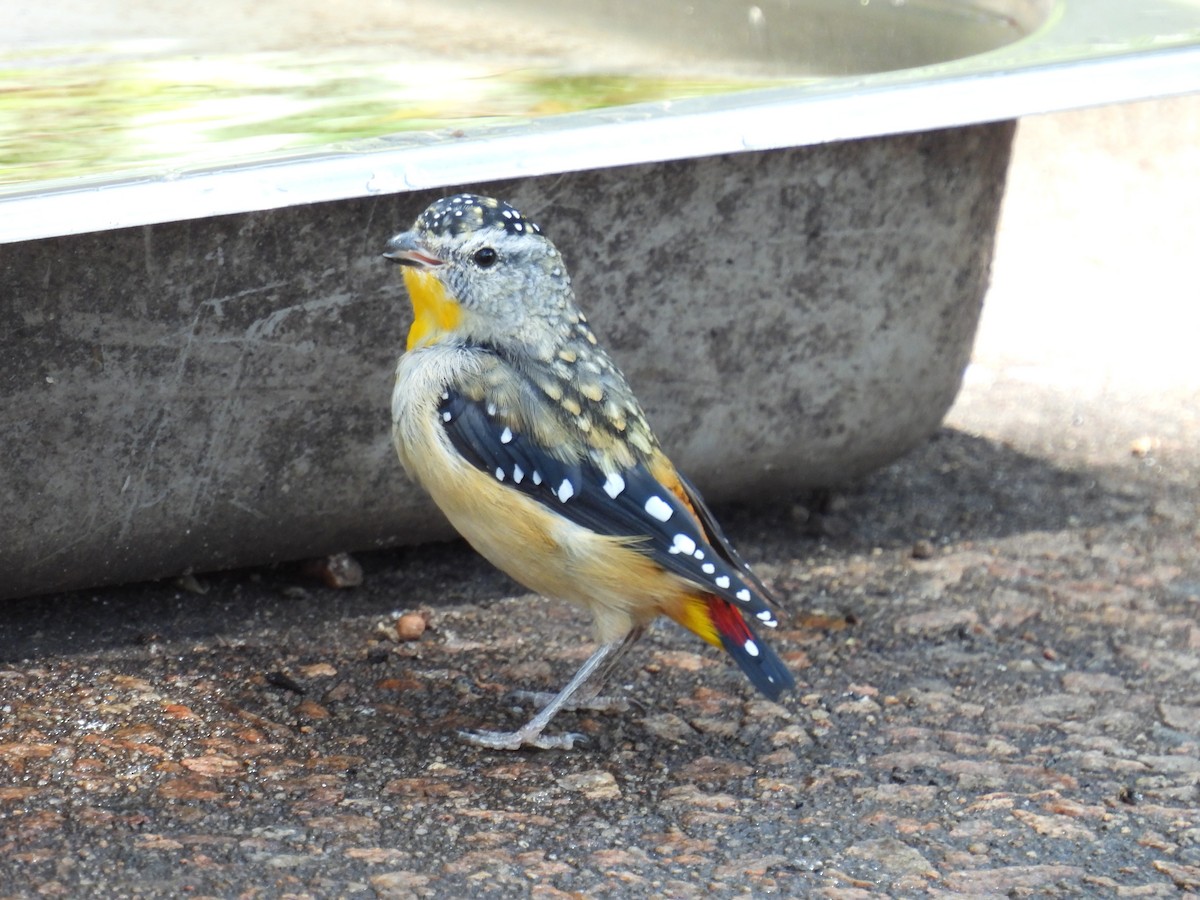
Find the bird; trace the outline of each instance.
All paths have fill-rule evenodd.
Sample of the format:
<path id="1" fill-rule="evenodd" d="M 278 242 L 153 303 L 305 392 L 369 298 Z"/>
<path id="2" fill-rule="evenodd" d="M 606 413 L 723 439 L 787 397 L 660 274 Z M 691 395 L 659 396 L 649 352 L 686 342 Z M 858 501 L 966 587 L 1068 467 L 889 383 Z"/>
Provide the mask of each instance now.
<path id="1" fill-rule="evenodd" d="M 414 316 L 397 366 L 391 405 L 393 443 L 405 470 L 424 488 L 457 531 L 489 562 L 537 594 L 578 604 L 591 613 L 597 648 L 573 676 L 524 726 L 513 731 L 459 732 L 471 744 L 498 750 L 572 748 L 581 734 L 546 734 L 549 723 L 560 710 L 599 701 L 599 687 L 654 619 L 664 615 L 714 646 L 724 648 L 757 689 L 773 700 L 795 685 L 792 674 L 755 629 L 776 627 L 778 604 L 730 544 L 701 495 L 666 456 L 626 378 L 600 344 L 578 304 L 562 255 L 538 226 L 506 201 L 460 192 L 431 203 L 409 228 L 388 240 L 383 257 L 400 266 Z"/>

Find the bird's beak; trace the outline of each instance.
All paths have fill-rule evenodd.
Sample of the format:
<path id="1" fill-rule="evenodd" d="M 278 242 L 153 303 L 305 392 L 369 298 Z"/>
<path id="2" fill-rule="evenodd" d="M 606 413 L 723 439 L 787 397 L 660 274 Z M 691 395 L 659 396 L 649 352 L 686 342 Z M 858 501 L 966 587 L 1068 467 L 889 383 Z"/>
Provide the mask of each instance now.
<path id="1" fill-rule="evenodd" d="M 443 265 L 444 261 L 427 252 L 415 233 L 410 231 L 397 234 L 388 241 L 383 257 L 397 264 L 425 269 Z"/>

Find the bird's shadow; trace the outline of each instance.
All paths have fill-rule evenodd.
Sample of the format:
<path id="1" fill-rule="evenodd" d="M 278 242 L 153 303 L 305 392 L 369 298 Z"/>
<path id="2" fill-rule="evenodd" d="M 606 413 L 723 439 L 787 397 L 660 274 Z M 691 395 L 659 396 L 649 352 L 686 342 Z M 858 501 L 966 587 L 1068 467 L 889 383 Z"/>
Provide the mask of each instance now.
<path id="1" fill-rule="evenodd" d="M 248 633 L 319 624 L 359 616 L 385 615 L 400 609 L 443 604 L 482 603 L 523 591 L 459 542 L 358 553 L 365 574 L 363 585 L 352 589 L 331 589 L 293 564 L 202 575 L 194 581 L 172 580 L 86 590 L 4 601 L 0 613 L 0 663 L 68 655 L 129 651 L 138 654 L 147 644 L 229 638 Z M 945 428 L 901 460 L 847 488 L 749 505 L 723 505 L 717 509 L 726 531 L 747 558 L 763 560 L 785 548 L 791 558 L 818 542 L 835 555 L 860 553 L 865 548 L 911 546 L 917 541 L 951 542 L 1101 524 L 1137 498 L 1116 496 L 1088 471 L 1068 471 L 994 441 Z"/>

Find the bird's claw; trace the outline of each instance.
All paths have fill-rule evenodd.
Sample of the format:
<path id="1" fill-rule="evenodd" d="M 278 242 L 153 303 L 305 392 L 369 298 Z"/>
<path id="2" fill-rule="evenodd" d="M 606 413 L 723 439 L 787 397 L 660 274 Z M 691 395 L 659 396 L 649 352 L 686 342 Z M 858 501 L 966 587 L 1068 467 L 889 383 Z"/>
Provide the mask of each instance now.
<path id="1" fill-rule="evenodd" d="M 562 710 L 582 710 L 598 712 L 626 712 L 629 708 L 629 703 L 625 698 L 604 696 L 574 698 L 562 706 Z M 541 709 L 555 699 L 555 694 L 547 692 L 518 690 L 510 692 L 509 696 L 516 701 L 521 701 L 530 703 Z"/>
<path id="2" fill-rule="evenodd" d="M 545 735 L 538 732 L 529 732 L 522 729 L 514 732 L 486 731 L 471 732 L 459 731 L 458 736 L 472 745 L 495 750 L 519 750 L 527 747 L 547 750 L 552 749 L 571 750 L 577 742 L 585 743 L 588 739 L 584 734 L 568 732 L 556 735 Z"/>

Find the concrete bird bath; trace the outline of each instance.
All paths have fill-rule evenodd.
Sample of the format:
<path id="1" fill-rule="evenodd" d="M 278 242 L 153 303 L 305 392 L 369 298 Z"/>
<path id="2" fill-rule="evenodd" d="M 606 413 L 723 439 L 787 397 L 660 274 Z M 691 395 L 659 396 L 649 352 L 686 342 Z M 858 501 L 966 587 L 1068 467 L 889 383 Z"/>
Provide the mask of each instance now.
<path id="1" fill-rule="evenodd" d="M 1014 118 L 1032 113 L 1190 91 L 1200 87 L 1200 4 L 1178 0 L 1055 2 L 1051 0 L 834 0 L 575 5 L 528 1 L 503 5 L 468 2 L 366 4 L 331 23 L 320 9 L 273 3 L 166 13 L 84 4 L 73 17 L 29 7 L 6 39 L 9 98 L 0 113 L 0 261 L 6 298 L 0 313 L 1 598 L 438 538 L 449 531 L 399 470 L 387 435 L 390 376 L 408 322 L 401 284 L 379 257 L 384 241 L 438 195 L 466 187 L 506 198 L 540 222 L 571 264 L 581 303 L 633 383 L 669 451 L 715 501 L 845 482 L 894 458 L 935 431 L 960 385 L 986 285 Z"/>

